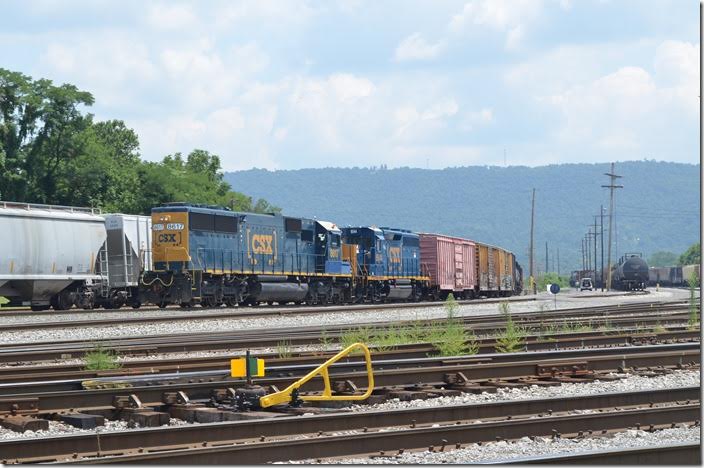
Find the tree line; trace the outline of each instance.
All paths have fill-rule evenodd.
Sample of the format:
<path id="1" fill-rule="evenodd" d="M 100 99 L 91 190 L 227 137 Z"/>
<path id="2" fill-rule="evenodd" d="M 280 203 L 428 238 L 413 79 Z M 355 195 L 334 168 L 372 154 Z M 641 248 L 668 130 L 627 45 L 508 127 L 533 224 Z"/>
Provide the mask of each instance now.
<path id="1" fill-rule="evenodd" d="M 654 252 L 648 260 L 648 266 L 663 267 L 679 265 L 684 265 L 699 264 L 701 261 L 701 247 L 700 243 L 695 243 L 679 256 L 672 252 L 666 251 Z"/>
<path id="2" fill-rule="evenodd" d="M 262 199 L 256 200 L 236 191 L 224 180 L 219 156 L 196 148 L 185 156 L 180 153 L 165 156 L 159 163 L 141 160 L 138 135 L 121 120 L 95 121 L 94 116 L 81 110 L 94 104 L 93 95 L 70 84 L 55 85 L 48 79 L 34 79 L 21 73 L 0 68 L 0 199 L 8 201 L 95 207 L 107 212 L 119 212 L 133 214 L 149 214 L 151 208 L 166 202 L 181 201 L 228 206 L 237 211 L 276 212 L 281 210 Z"/>

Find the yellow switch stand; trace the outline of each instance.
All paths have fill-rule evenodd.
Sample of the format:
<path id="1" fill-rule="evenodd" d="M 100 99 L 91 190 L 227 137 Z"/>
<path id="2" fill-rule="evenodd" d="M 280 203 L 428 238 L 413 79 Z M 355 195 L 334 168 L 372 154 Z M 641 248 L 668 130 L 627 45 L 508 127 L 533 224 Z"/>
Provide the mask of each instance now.
<path id="1" fill-rule="evenodd" d="M 264 408 L 280 404 L 291 402 L 292 398 L 292 393 L 313 378 L 319 374 L 324 378 L 324 389 L 321 395 L 308 395 L 300 396 L 299 399 L 305 401 L 357 401 L 367 399 L 371 394 L 374 388 L 374 382 L 373 371 L 370 352 L 366 345 L 362 343 L 354 343 L 343 350 L 309 373 L 283 390 L 260 398 L 260 406 Z M 328 369 L 331 365 L 357 349 L 361 349 L 365 355 L 368 383 L 366 392 L 362 395 L 332 395 Z"/>

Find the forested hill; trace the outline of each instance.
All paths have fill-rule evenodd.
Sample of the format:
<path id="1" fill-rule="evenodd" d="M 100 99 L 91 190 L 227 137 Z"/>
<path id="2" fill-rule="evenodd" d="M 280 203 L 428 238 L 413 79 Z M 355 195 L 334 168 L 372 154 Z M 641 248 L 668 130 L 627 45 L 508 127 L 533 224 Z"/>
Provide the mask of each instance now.
<path id="1" fill-rule="evenodd" d="M 531 189 L 536 187 L 536 223 L 535 227 L 536 261 L 542 271 L 545 267 L 545 241 L 549 243 L 550 269 L 553 270 L 553 256 L 559 246 L 562 273 L 581 266 L 581 241 L 602 204 L 608 209 L 608 190 L 600 187 L 608 183 L 609 164 L 565 164 L 531 168 L 522 166 L 508 167 L 473 166 L 434 170 L 403 168 L 396 169 L 332 168 L 272 171 L 256 169 L 225 174 L 225 178 L 237 191 L 264 198 L 283 209 L 284 213 L 330 220 L 342 225 L 366 224 L 401 227 L 419 231 L 447 233 L 491 243 L 514 250 L 523 264 L 527 264 L 530 225 Z M 616 163 L 616 173 L 624 176 L 618 182 L 625 187 L 616 191 L 615 199 L 618 254 L 637 250 L 647 257 L 655 251 L 664 250 L 682 252 L 699 238 L 699 166 L 667 162 L 640 161 Z M 605 215 L 605 234 L 609 222 Z"/>

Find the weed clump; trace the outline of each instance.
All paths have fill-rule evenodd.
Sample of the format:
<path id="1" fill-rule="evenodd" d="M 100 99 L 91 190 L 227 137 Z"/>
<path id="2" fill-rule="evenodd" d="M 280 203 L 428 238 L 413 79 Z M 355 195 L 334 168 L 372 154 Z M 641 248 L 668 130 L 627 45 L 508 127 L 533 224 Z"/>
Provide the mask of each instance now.
<path id="1" fill-rule="evenodd" d="M 447 314 L 447 318 L 443 321 L 432 324 L 429 328 L 427 337 L 427 341 L 435 347 L 441 356 L 471 355 L 478 353 L 479 347 L 476 337 L 471 329 L 466 329 L 462 320 L 456 316 L 458 305 L 451 292 L 447 298 L 445 303 L 445 307 Z"/>
<path id="2" fill-rule="evenodd" d="M 524 329 L 513 321 L 510 311 L 510 307 L 508 302 L 502 302 L 499 307 L 501 313 L 504 318 L 506 324 L 504 329 L 496 339 L 495 351 L 502 353 L 510 353 L 519 351 L 523 349 L 525 345 L 525 341 L 524 338 L 526 333 Z"/>
<path id="3" fill-rule="evenodd" d="M 107 349 L 99 345 L 95 345 L 93 349 L 87 352 L 84 357 L 85 361 L 85 370 L 94 371 L 119 369 L 121 365 L 118 360 L 118 354 L 113 350 Z"/>

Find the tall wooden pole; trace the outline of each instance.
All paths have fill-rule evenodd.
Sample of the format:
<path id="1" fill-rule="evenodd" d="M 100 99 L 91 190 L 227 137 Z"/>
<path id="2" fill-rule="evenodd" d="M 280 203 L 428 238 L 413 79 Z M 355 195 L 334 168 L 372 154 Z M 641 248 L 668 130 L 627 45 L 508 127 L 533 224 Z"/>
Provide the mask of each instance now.
<path id="1" fill-rule="evenodd" d="M 535 284 L 534 282 L 535 278 L 534 273 L 534 226 L 535 204 L 535 194 L 536 190 L 533 187 L 532 193 L 531 216 L 530 237 L 529 268 L 531 281 Z M 533 293 L 535 293 L 535 285 L 533 288 Z"/>
<path id="2" fill-rule="evenodd" d="M 600 224 L 600 230 L 601 252 L 601 272 L 600 276 L 601 290 L 604 291 L 605 282 L 603 274 L 604 270 L 604 230 L 603 226 L 604 218 L 604 212 L 603 205 L 601 205 L 600 210 L 600 215 L 601 219 Z"/>
<path id="3" fill-rule="evenodd" d="M 607 291 L 611 289 L 612 282 L 611 259 L 612 238 L 613 222 L 614 198 L 614 189 L 623 188 L 623 186 L 614 184 L 617 178 L 622 178 L 622 176 L 614 174 L 614 163 L 611 163 L 611 173 L 605 173 L 610 179 L 609 185 L 602 185 L 602 187 L 610 189 L 610 198 L 609 221 L 609 226 L 607 254 L 607 266 L 608 270 Z"/>

